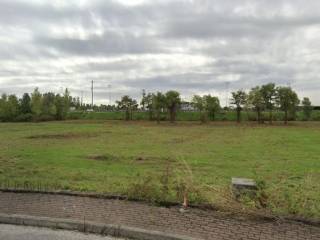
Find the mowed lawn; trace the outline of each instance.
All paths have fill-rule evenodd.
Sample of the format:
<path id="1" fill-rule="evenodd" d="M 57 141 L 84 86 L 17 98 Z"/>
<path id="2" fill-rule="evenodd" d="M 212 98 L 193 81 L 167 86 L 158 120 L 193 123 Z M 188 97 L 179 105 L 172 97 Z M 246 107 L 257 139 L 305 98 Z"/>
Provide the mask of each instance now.
<path id="1" fill-rule="evenodd" d="M 146 122 L 100 121 L 78 121 L 35 123 L 0 123 L 0 179 L 2 185 L 25 183 L 51 185 L 57 188 L 81 191 L 90 191 L 126 194 L 137 180 L 149 177 L 160 178 L 166 172 L 187 167 L 191 168 L 194 185 L 208 186 L 229 192 L 231 177 L 245 177 L 265 181 L 268 200 L 268 208 L 280 213 L 315 217 L 320 218 L 320 122 L 296 122 L 287 126 L 277 123 L 272 126 L 247 123 L 240 124 L 232 123 L 212 123 L 204 125 L 194 122 L 181 122 L 177 124 Z M 206 191 L 207 201 L 215 204 L 219 196 L 219 191 Z"/>

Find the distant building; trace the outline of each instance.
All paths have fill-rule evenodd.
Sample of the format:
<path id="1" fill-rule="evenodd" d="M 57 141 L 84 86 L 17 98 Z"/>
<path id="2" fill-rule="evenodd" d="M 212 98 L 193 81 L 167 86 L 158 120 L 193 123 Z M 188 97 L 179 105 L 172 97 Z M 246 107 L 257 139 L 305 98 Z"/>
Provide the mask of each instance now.
<path id="1" fill-rule="evenodd" d="M 71 106 L 69 110 L 72 112 L 76 111 L 76 107 L 72 106 L 72 108 Z"/>
<path id="2" fill-rule="evenodd" d="M 196 111 L 196 110 L 192 103 L 188 102 L 182 102 L 180 105 L 181 112 L 182 111 L 187 111 L 185 112 L 192 111 Z"/>

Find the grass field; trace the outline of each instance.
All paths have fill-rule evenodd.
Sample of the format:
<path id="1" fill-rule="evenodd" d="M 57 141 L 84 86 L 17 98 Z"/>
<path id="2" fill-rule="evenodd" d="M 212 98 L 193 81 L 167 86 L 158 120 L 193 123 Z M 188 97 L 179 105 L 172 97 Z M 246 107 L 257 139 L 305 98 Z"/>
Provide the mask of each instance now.
<path id="1" fill-rule="evenodd" d="M 179 192 L 185 182 L 189 182 L 188 188 L 191 194 L 190 201 L 226 206 L 230 203 L 227 197 L 229 190 L 231 177 L 246 177 L 264 181 L 266 185 L 264 189 L 267 208 L 276 213 L 297 215 L 320 218 L 320 122 L 295 122 L 288 126 L 276 123 L 272 126 L 265 125 L 225 123 L 219 122 L 204 125 L 194 122 L 180 122 L 174 125 L 167 123 L 139 122 L 79 120 L 75 121 L 36 123 L 0 123 L 0 180 L 2 185 L 44 185 L 62 189 L 116 193 L 149 200 L 157 200 L 180 201 Z"/>

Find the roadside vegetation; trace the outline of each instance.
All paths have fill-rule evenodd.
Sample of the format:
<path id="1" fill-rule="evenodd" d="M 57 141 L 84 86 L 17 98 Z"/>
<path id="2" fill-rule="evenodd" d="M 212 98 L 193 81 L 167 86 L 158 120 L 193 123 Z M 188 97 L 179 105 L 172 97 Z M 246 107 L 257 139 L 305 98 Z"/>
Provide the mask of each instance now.
<path id="1" fill-rule="evenodd" d="M 307 97 L 300 100 L 296 92 L 290 88 L 268 84 L 254 87 L 248 92 L 240 90 L 231 93 L 230 106 L 222 108 L 218 97 L 210 95 L 194 95 L 191 102 L 182 101 L 180 93 L 172 90 L 165 92 L 148 93 L 143 91 L 140 103 L 126 94 L 112 106 L 90 106 L 71 96 L 67 88 L 63 94 L 42 93 L 36 88 L 32 94 L 24 94 L 20 99 L 14 95 L 2 95 L 0 101 L 0 186 L 7 188 L 27 188 L 39 190 L 58 190 L 89 191 L 123 195 L 131 199 L 138 199 L 161 204 L 180 203 L 186 206 L 190 204 L 204 204 L 220 208 L 250 211 L 261 211 L 289 215 L 320 218 L 320 121 L 320 113 Z M 235 200 L 230 190 L 230 181 L 232 177 L 254 178 L 258 184 L 258 194 L 253 197 Z M 124 121 L 103 121 L 105 120 L 126 120 Z M 70 120 L 59 122 L 53 120 Z"/>
<path id="2" fill-rule="evenodd" d="M 173 202 L 183 203 L 185 199 L 191 204 L 206 204 L 223 209 L 254 210 L 308 217 L 320 218 L 320 171 L 320 147 L 320 122 L 294 122 L 287 126 L 283 124 L 263 125 L 248 122 L 239 124 L 228 122 L 220 122 L 201 124 L 194 122 L 180 122 L 173 125 L 169 123 L 156 124 L 148 121 L 138 121 L 134 122 L 118 121 L 79 120 L 71 121 L 32 123 L 0 123 L 0 182 L 2 187 L 17 187 L 47 190 L 60 190 L 89 191 L 123 195 L 133 199 L 140 199 L 162 204 Z M 243 177 L 255 179 L 261 187 L 258 196 L 253 199 L 242 199 L 240 203 L 234 201 L 230 189 L 231 177 Z"/>

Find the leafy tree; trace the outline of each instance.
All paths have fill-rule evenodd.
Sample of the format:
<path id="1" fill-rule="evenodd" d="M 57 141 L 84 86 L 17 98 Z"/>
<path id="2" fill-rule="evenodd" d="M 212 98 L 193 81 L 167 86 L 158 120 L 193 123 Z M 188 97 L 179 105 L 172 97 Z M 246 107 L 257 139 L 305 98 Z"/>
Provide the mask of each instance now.
<path id="1" fill-rule="evenodd" d="M 7 115 L 8 121 L 15 121 L 20 112 L 20 108 L 18 98 L 14 95 L 10 95 L 8 96 L 7 107 Z"/>
<path id="2" fill-rule="evenodd" d="M 166 106 L 166 97 L 163 93 L 159 92 L 156 92 L 158 93 L 151 95 L 153 96 L 152 99 L 153 108 L 156 114 L 157 123 L 159 124 L 160 123 L 160 119 L 161 113 Z"/>
<path id="3" fill-rule="evenodd" d="M 312 107 L 310 99 L 306 97 L 304 97 L 302 101 L 303 111 L 305 119 L 306 120 L 310 120 L 311 115 L 312 113 L 313 107 Z"/>
<path id="4" fill-rule="evenodd" d="M 261 114 L 265 107 L 265 102 L 262 93 L 261 89 L 258 85 L 257 87 L 251 89 L 248 96 L 248 103 L 253 106 L 253 107 L 257 114 L 257 120 L 259 123 L 263 123 L 262 122 Z"/>
<path id="5" fill-rule="evenodd" d="M 144 89 L 142 89 L 142 99 L 140 103 L 141 107 L 142 105 L 142 110 L 145 110 L 146 102 L 146 90 Z"/>
<path id="6" fill-rule="evenodd" d="M 150 93 L 146 94 L 144 90 L 143 92 L 143 96 L 140 104 L 142 105 L 142 109 L 145 110 L 146 108 L 149 114 L 149 120 L 152 120 L 153 118 L 153 96 L 154 98 L 153 94 Z"/>
<path id="7" fill-rule="evenodd" d="M 170 122 L 173 123 L 175 122 L 176 117 L 176 113 L 179 106 L 181 102 L 180 94 L 176 91 L 171 90 L 171 91 L 166 92 L 165 96 L 166 98 L 166 105 L 170 115 Z"/>
<path id="8" fill-rule="evenodd" d="M 213 121 L 215 120 L 215 116 L 217 112 L 221 109 L 219 98 L 217 97 L 212 96 L 209 94 L 210 95 L 205 95 L 204 97 L 206 104 L 206 110 L 208 113 L 210 120 Z"/>
<path id="9" fill-rule="evenodd" d="M 56 119 L 59 120 L 63 120 L 65 117 L 64 105 L 64 101 L 63 97 L 59 94 L 56 94 L 54 103 L 56 108 Z"/>
<path id="10" fill-rule="evenodd" d="M 237 122 L 239 123 L 241 120 L 241 113 L 243 105 L 245 105 L 247 100 L 247 95 L 244 91 L 240 90 L 236 91 L 238 92 L 232 92 L 232 96 L 231 103 L 232 104 L 236 106 L 237 116 Z"/>
<path id="11" fill-rule="evenodd" d="M 66 118 L 68 111 L 69 113 L 71 103 L 72 101 L 72 96 L 70 96 L 70 93 L 68 89 L 66 88 L 63 96 L 63 100 L 64 106 L 63 111 L 64 115 L 64 119 Z"/>
<path id="12" fill-rule="evenodd" d="M 265 85 L 262 85 L 261 87 L 261 91 L 260 89 L 264 102 L 265 107 L 268 111 L 269 109 L 269 123 L 272 124 L 272 121 L 273 117 L 272 112 L 274 108 L 276 96 L 277 91 L 274 83 L 269 83 Z"/>
<path id="13" fill-rule="evenodd" d="M 132 120 L 133 110 L 136 110 L 138 106 L 137 101 L 131 98 L 127 95 L 124 95 L 121 100 L 116 102 L 118 106 L 118 108 L 125 111 L 125 120 Z"/>
<path id="14" fill-rule="evenodd" d="M 0 103 L 0 120 L 3 121 L 15 121 L 20 112 L 19 103 L 17 98 L 15 95 L 11 95 L 7 96 L 8 95 L 4 94 L 1 96 Z"/>
<path id="15" fill-rule="evenodd" d="M 7 96 L 6 94 L 2 94 L 0 100 L 0 121 L 6 121 L 7 117 Z"/>
<path id="16" fill-rule="evenodd" d="M 41 115 L 42 101 L 42 97 L 41 93 L 40 93 L 38 88 L 35 88 L 32 94 L 31 95 L 31 106 L 32 114 L 37 118 Z"/>
<path id="17" fill-rule="evenodd" d="M 278 87 L 277 90 L 277 96 L 276 100 L 278 105 L 279 105 L 280 109 L 284 111 L 285 112 L 285 116 L 284 121 L 286 125 L 288 121 L 288 112 L 290 111 L 295 112 L 295 110 L 299 104 L 300 102 L 296 93 L 289 87 Z"/>
<path id="18" fill-rule="evenodd" d="M 51 117 L 55 117 L 57 112 L 57 111 L 55 103 L 55 94 L 50 92 L 43 94 L 42 99 L 42 115 L 48 116 Z"/>
<path id="19" fill-rule="evenodd" d="M 200 113 L 200 119 L 202 123 L 206 122 L 207 118 L 207 107 L 206 98 L 198 95 L 194 95 L 192 101 L 194 107 L 198 109 Z"/>
<path id="20" fill-rule="evenodd" d="M 22 99 L 20 101 L 20 110 L 22 114 L 30 114 L 32 112 L 31 107 L 31 99 L 29 94 L 28 93 L 24 93 Z"/>

